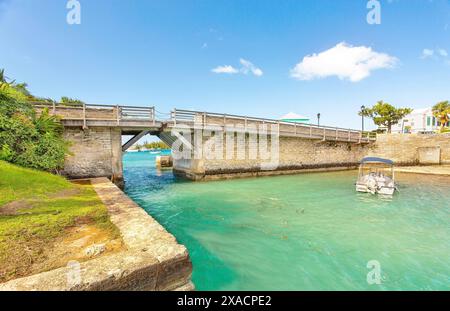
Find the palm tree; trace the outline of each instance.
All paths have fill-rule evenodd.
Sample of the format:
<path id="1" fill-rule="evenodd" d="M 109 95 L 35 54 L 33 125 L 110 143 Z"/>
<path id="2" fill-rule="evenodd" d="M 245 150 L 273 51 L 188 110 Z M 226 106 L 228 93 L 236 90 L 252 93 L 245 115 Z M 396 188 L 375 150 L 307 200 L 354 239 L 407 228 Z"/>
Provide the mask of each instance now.
<path id="1" fill-rule="evenodd" d="M 50 115 L 48 108 L 45 108 L 40 115 L 33 118 L 34 120 L 35 127 L 39 133 L 43 135 L 48 134 L 54 135 L 57 134 L 61 134 L 63 130 L 63 126 L 61 125 L 59 117 L 52 115 Z"/>
<path id="2" fill-rule="evenodd" d="M 14 80 L 10 82 L 6 81 L 9 80 L 11 80 L 5 75 L 5 71 L 4 69 L 0 69 L 0 84 L 7 83 L 5 84 L 9 84 L 11 85 L 15 83 L 15 80 Z"/>
<path id="3" fill-rule="evenodd" d="M 4 69 L 0 69 L 0 83 L 6 83 L 6 77 L 4 73 Z"/>
<path id="4" fill-rule="evenodd" d="M 438 103 L 432 108 L 433 114 L 439 121 L 440 123 L 440 132 L 443 132 L 446 125 L 449 121 L 450 120 L 449 116 L 450 112 L 450 106 L 449 101 L 442 101 Z"/>

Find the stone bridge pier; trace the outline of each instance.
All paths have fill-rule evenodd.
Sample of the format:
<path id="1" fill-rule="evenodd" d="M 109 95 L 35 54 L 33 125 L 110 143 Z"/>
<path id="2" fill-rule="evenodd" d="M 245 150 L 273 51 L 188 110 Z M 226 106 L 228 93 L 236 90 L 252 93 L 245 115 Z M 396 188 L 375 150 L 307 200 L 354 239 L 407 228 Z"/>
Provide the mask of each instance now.
<path id="1" fill-rule="evenodd" d="M 62 174 L 70 178 L 84 178 L 107 177 L 119 185 L 123 182 L 122 151 L 122 129 L 115 127 L 91 127 L 84 129 L 77 127 L 65 127 L 64 134 L 64 138 L 70 142 L 70 155 L 66 157 L 65 167 Z"/>

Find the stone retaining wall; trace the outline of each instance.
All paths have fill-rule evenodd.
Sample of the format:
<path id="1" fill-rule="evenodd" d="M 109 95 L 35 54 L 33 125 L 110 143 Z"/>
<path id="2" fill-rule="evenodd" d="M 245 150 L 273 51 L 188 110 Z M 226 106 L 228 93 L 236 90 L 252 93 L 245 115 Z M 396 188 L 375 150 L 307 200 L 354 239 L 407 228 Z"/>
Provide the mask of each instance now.
<path id="1" fill-rule="evenodd" d="M 27 291 L 55 291 L 82 290 L 86 291 L 101 290 L 193 290 L 195 286 L 191 283 L 192 265 L 187 250 L 183 245 L 178 244 L 174 236 L 169 233 L 157 222 L 106 178 L 97 178 L 92 180 L 92 184 L 101 199 L 107 207 L 112 221 L 119 229 L 126 248 L 126 251 L 93 259 L 79 264 L 61 268 L 27 277 L 13 280 L 0 285 L 0 291 L 16 290 Z"/>
<path id="2" fill-rule="evenodd" d="M 394 160 L 397 165 L 403 165 L 434 164 L 450 164 L 450 134 L 432 134 L 428 135 L 420 134 L 386 134 L 382 135 L 379 135 L 376 143 L 372 145 L 367 155 L 372 156 L 377 156 Z"/>
<path id="3" fill-rule="evenodd" d="M 336 170 L 342 170 L 354 168 L 358 166 L 359 162 L 369 151 L 369 145 L 345 142 L 325 141 L 314 139 L 294 137 L 279 137 L 279 149 L 277 165 L 273 167 L 270 167 L 271 160 L 262 158 L 258 152 L 258 145 L 254 146 L 249 145 L 248 140 L 239 142 L 235 142 L 233 158 L 226 157 L 226 141 L 224 138 L 224 153 L 222 159 L 208 159 L 208 158 L 188 160 L 189 159 L 174 160 L 174 171 L 177 175 L 184 176 L 192 180 L 203 180 L 227 178 L 260 176 L 292 174 L 304 172 Z M 246 158 L 239 159 L 238 152 L 242 152 Z M 251 152 L 259 155 L 255 158 L 248 156 Z M 204 145 L 208 144 L 205 140 Z"/>

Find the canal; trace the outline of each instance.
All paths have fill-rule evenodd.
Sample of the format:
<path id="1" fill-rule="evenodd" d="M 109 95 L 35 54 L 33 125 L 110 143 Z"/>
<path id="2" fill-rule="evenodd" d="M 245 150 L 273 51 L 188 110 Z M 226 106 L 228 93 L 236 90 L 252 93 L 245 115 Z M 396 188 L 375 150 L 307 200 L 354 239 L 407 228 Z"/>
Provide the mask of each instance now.
<path id="1" fill-rule="evenodd" d="M 198 290 L 450 290 L 450 226 L 449 222 L 450 208 L 450 179 L 423 175 L 404 175 L 399 178 L 400 192 L 388 200 L 368 194 L 356 194 L 354 187 L 356 172 L 335 172 L 196 183 L 176 179 L 170 171 L 160 171 L 155 168 L 155 154 L 140 152 L 124 154 L 124 173 L 126 184 L 125 192 L 188 248 L 194 267 L 193 280 Z M 378 262 L 381 274 L 381 284 L 368 284 L 367 275 L 374 270 L 368 262 Z"/>

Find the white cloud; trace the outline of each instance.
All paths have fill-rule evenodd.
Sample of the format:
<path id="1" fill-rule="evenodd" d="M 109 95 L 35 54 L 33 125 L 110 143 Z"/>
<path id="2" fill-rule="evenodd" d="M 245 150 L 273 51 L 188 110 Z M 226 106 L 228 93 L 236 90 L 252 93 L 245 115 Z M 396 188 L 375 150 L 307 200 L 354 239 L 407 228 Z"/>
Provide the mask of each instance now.
<path id="1" fill-rule="evenodd" d="M 257 68 L 254 64 L 249 61 L 242 58 L 240 60 L 241 66 L 242 64 L 241 72 L 245 74 L 251 73 L 258 77 L 263 75 L 263 71 L 259 68 Z"/>
<path id="2" fill-rule="evenodd" d="M 224 65 L 226 66 L 219 66 L 213 69 L 212 68 L 212 72 L 222 74 L 220 73 L 231 74 L 235 74 L 239 73 L 239 70 L 229 65 Z"/>
<path id="3" fill-rule="evenodd" d="M 422 53 L 422 54 L 421 58 L 425 59 L 424 58 L 432 57 L 434 54 L 434 50 L 428 49 L 424 49 Z"/>
<path id="4" fill-rule="evenodd" d="M 372 71 L 377 69 L 390 68 L 394 67 L 397 62 L 396 58 L 384 53 L 380 53 L 373 51 L 371 47 L 359 46 L 355 47 L 345 43 L 341 42 L 334 47 L 321 53 L 305 56 L 302 61 L 295 66 L 291 71 L 291 77 L 301 80 L 310 80 L 324 78 L 332 76 L 336 76 L 342 80 L 348 79 L 353 82 L 357 82 L 369 77 Z"/>
<path id="5" fill-rule="evenodd" d="M 444 49 L 438 49 L 437 51 L 439 55 L 443 57 L 447 57 L 448 56 L 448 52 Z"/>
<path id="6" fill-rule="evenodd" d="M 435 49 L 435 50 L 425 48 L 422 52 L 421 59 L 431 59 L 439 61 L 443 61 L 446 63 L 448 63 L 447 59 L 448 55 L 448 54 L 447 50 L 440 48 Z"/>
<path id="7" fill-rule="evenodd" d="M 262 76 L 263 72 L 260 68 L 256 67 L 253 63 L 247 60 L 241 58 L 240 60 L 241 68 L 237 69 L 230 65 L 219 66 L 213 69 L 212 68 L 212 72 L 217 73 L 235 74 L 239 73 L 246 74 L 246 75 L 250 73 L 258 77 Z"/>

